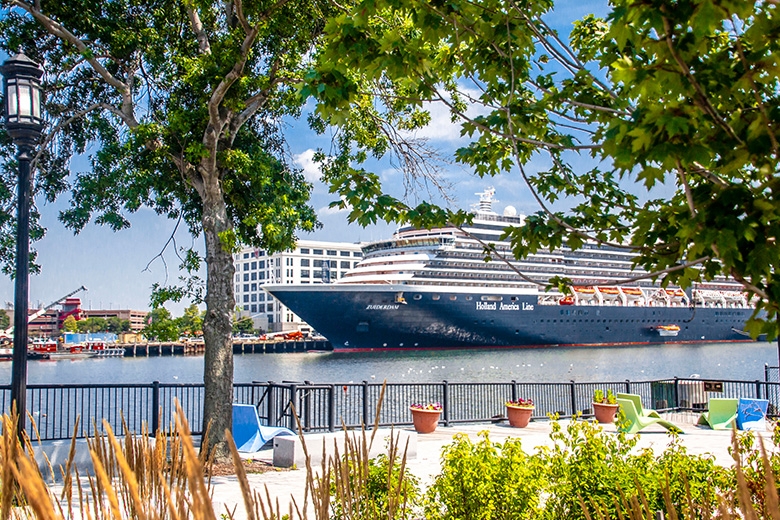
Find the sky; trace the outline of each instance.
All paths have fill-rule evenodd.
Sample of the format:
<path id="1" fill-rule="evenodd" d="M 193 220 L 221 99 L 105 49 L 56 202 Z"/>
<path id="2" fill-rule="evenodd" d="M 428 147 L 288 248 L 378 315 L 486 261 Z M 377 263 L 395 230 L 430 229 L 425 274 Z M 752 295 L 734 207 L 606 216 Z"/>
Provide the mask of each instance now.
<path id="1" fill-rule="evenodd" d="M 51 204 L 36 200 L 47 233 L 44 239 L 31 245 L 37 252 L 41 273 L 31 275 L 29 284 L 30 306 L 36 308 L 49 303 L 84 285 L 88 290 L 77 295 L 85 309 L 124 309 L 145 310 L 149 308 L 149 295 L 153 284 L 175 283 L 180 275 L 174 248 L 166 245 L 177 224 L 145 208 L 130 216 L 131 228 L 117 232 L 91 223 L 78 235 L 67 229 L 57 219 L 58 212 L 68 206 L 68 198 L 64 194 L 57 202 Z M 307 129 L 305 120 L 290 122 L 287 134 L 289 147 L 294 161 L 314 187 L 311 204 L 316 210 L 323 227 L 312 233 L 300 233 L 298 239 L 358 242 L 386 239 L 393 233 L 395 225 L 382 224 L 365 228 L 347 222 L 347 212 L 332 210 L 327 206 L 335 199 L 319 179 L 319 174 L 311 158 L 316 148 L 328 149 L 329 135 L 317 136 Z M 490 186 L 495 187 L 498 203 L 494 209 L 500 211 L 507 205 L 511 205 L 524 215 L 540 210 L 517 173 L 490 179 L 481 179 L 454 163 L 447 166 L 443 177 L 455 187 L 451 194 L 454 208 L 467 209 L 479 199 L 475 194 Z M 443 107 L 435 105 L 432 109 L 432 124 L 417 136 L 429 138 L 429 143 L 439 149 L 442 156 L 451 161 L 454 150 L 465 142 L 459 136 L 459 128 L 450 122 L 449 115 Z M 568 22 L 592 12 L 603 15 L 604 5 L 599 3 L 565 1 L 548 18 L 548 23 L 568 33 Z M 384 186 L 399 190 L 402 183 L 401 174 L 388 164 L 380 164 L 379 169 Z M 12 305 L 14 298 L 14 282 L 8 277 L 0 275 L 0 309 Z M 177 245 L 186 247 L 193 244 L 202 251 L 203 236 L 193 239 L 184 226 L 174 236 Z M 177 317 L 190 302 L 185 302 L 165 306 Z M 70 165 L 74 171 L 85 170 L 88 163 L 83 158 Z M 429 200 L 426 193 L 420 193 L 421 198 Z M 528 170 L 538 169 L 542 164 L 537 164 Z"/>

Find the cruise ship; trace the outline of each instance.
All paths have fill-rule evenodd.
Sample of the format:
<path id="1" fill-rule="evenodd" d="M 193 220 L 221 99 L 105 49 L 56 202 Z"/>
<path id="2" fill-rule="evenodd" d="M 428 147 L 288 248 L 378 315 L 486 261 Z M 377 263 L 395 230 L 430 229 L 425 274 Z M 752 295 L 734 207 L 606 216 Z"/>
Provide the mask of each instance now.
<path id="1" fill-rule="evenodd" d="M 335 283 L 267 285 L 263 287 L 330 341 L 336 351 L 462 348 L 537 348 L 585 346 L 607 346 L 704 342 L 730 342 L 750 340 L 743 328 L 754 309 L 740 284 L 725 278 L 684 290 L 674 287 L 663 288 L 649 279 L 639 280 L 644 272 L 632 269 L 631 249 L 588 244 L 574 251 L 564 247 L 552 252 L 539 252 L 519 261 L 513 258 L 510 243 L 500 239 L 506 227 L 522 225 L 524 218 L 508 205 L 500 216 L 493 211 L 495 191 L 491 188 L 481 193 L 471 225 L 427 230 L 403 226 L 388 240 L 370 243 L 363 247 L 363 260 Z M 545 291 L 548 281 L 555 276 L 569 278 L 574 285 L 571 294 Z M 496 249 L 488 258 L 485 245 L 492 244 Z"/>

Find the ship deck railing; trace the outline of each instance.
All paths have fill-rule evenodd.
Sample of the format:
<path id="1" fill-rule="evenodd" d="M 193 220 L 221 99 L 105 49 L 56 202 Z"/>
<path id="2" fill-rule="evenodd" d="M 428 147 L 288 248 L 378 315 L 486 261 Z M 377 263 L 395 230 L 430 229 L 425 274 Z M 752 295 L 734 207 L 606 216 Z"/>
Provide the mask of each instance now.
<path id="1" fill-rule="evenodd" d="M 409 406 L 416 403 L 440 403 L 443 407 L 441 422 L 445 425 L 499 422 L 504 420 L 506 400 L 533 399 L 535 419 L 566 418 L 575 416 L 590 417 L 594 390 L 640 394 L 646 407 L 669 413 L 699 412 L 705 408 L 710 397 L 769 399 L 768 417 L 780 418 L 780 368 L 766 366 L 763 380 L 718 380 L 678 377 L 642 381 L 538 382 L 523 381 L 387 383 L 379 413 L 379 426 L 407 427 L 413 423 Z M 202 435 L 204 387 L 203 383 L 164 383 L 156 381 L 146 384 L 76 384 L 27 386 L 27 411 L 32 420 L 25 423 L 31 439 L 56 440 L 72 438 L 77 423 L 76 438 L 93 437 L 98 433 L 105 433 L 104 421 L 115 431 L 123 431 L 123 422 L 132 433 L 168 431 L 172 428 L 176 402 L 180 404 L 193 434 Z M 263 424 L 308 432 L 328 432 L 374 424 L 383 384 L 378 382 L 336 383 L 254 381 L 234 384 L 234 402 L 255 405 Z M 0 385 L 0 404 L 4 414 L 10 411 L 11 385 Z"/>

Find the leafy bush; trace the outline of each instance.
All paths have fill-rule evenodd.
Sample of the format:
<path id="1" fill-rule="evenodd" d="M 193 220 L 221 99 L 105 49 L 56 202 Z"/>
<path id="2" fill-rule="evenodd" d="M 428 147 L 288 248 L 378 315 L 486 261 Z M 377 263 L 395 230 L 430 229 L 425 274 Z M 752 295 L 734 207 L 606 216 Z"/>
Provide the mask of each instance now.
<path id="1" fill-rule="evenodd" d="M 442 450 L 442 470 L 428 491 L 425 504 L 425 511 L 427 520 L 446 520 L 465 519 L 482 520 L 505 519 L 527 519 L 536 517 L 541 492 L 544 488 L 543 468 L 539 467 L 539 459 L 523 452 L 520 439 L 507 439 L 503 445 L 490 442 L 487 430 L 479 433 L 480 440 L 474 443 L 464 434 L 455 434 L 452 443 Z"/>

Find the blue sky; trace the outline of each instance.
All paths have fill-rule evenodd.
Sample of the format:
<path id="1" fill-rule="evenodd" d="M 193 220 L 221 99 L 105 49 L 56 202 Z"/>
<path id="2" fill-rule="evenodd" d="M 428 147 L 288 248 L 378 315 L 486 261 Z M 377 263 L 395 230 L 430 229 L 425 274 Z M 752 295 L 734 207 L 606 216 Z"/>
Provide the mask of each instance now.
<path id="1" fill-rule="evenodd" d="M 57 219 L 57 212 L 68 205 L 66 195 L 52 205 L 37 201 L 48 235 L 35 245 L 42 273 L 30 277 L 30 303 L 33 308 L 48 303 L 83 285 L 89 290 L 78 295 L 85 309 L 148 309 L 151 284 L 176 281 L 179 275 L 177 259 L 170 248 L 163 256 L 165 262 L 158 257 L 175 227 L 175 223 L 145 208 L 130 217 L 132 228 L 117 232 L 90 223 L 78 236 L 66 229 Z M 304 121 L 291 123 L 287 133 L 291 155 L 314 185 L 312 203 L 324 227 L 311 234 L 301 234 L 298 238 L 335 241 L 368 241 L 386 238 L 393 232 L 395 225 L 379 225 L 366 228 L 347 224 L 347 213 L 330 210 L 327 205 L 334 199 L 320 181 L 311 160 L 314 148 L 321 147 L 327 150 L 329 137 L 312 135 Z M 508 205 L 515 206 L 520 213 L 531 213 L 539 210 L 518 174 L 492 179 L 480 179 L 455 163 L 446 168 L 445 178 L 456 187 L 452 193 L 455 207 L 466 209 L 478 199 L 474 194 L 492 185 L 496 188 L 499 210 Z M 458 128 L 450 123 L 448 114 L 442 107 L 433 109 L 433 125 L 421 134 L 448 159 L 461 142 Z M 603 15 L 606 7 L 603 2 L 583 2 L 565 1 L 547 21 L 562 32 L 568 32 L 569 22 L 592 12 Z M 380 165 L 381 175 L 387 189 L 395 186 L 394 195 L 400 195 L 401 175 L 391 167 Z M 3 308 L 14 299 L 14 285 L 11 279 L 3 276 L 0 280 L 0 304 Z M 184 228 L 176 234 L 177 245 L 188 246 L 194 242 Z M 179 315 L 188 302 L 167 306 L 175 315 Z M 74 161 L 72 168 L 76 171 L 86 169 L 86 161 Z M 202 238 L 196 238 L 194 243 L 202 250 Z"/>

